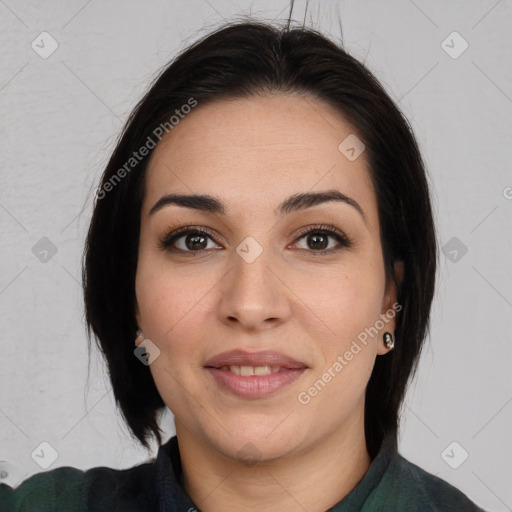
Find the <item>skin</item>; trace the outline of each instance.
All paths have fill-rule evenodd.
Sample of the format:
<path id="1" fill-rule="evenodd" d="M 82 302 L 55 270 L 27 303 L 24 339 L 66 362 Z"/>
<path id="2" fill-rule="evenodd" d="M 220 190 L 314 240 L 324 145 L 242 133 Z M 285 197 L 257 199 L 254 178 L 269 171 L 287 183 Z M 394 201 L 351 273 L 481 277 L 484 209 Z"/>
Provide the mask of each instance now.
<path id="1" fill-rule="evenodd" d="M 136 319 L 146 338 L 159 347 L 160 354 L 149 367 L 162 398 L 174 416 L 184 474 L 184 488 L 203 512 L 251 510 L 282 511 L 323 511 L 337 503 L 357 485 L 371 464 L 364 437 L 364 395 L 376 358 L 389 352 L 381 336 L 386 330 L 394 334 L 394 319 L 368 341 L 346 366 L 305 405 L 298 401 L 299 392 L 307 391 L 349 348 L 363 330 L 372 325 L 396 303 L 396 288 L 386 283 L 376 198 L 364 153 L 351 162 L 337 149 L 341 141 L 356 131 L 334 109 L 312 97 L 282 93 L 197 106 L 159 143 L 150 160 L 142 209 L 138 267 L 136 277 Z M 271 396 L 255 399 L 241 398 L 222 390 L 204 367 L 207 360 L 218 353 L 239 348 L 249 351 L 276 350 L 305 363 L 309 367 L 299 379 Z M 364 218 L 352 205 L 331 201 L 279 217 L 273 211 L 283 200 L 296 193 L 325 191 L 335 189 L 357 201 L 364 212 Z M 169 205 L 149 215 L 150 208 L 167 193 L 208 194 L 219 198 L 228 209 L 225 216 Z M 162 250 L 157 243 L 172 227 L 197 226 L 211 229 L 215 235 L 200 254 L 183 234 L 173 245 L 194 255 Z M 353 247 L 342 247 L 335 238 L 329 237 L 329 248 L 341 249 L 321 256 L 320 247 L 298 231 L 304 227 L 331 223 L 355 241 Z M 264 250 L 259 257 L 249 264 L 235 250 L 250 235 Z"/>

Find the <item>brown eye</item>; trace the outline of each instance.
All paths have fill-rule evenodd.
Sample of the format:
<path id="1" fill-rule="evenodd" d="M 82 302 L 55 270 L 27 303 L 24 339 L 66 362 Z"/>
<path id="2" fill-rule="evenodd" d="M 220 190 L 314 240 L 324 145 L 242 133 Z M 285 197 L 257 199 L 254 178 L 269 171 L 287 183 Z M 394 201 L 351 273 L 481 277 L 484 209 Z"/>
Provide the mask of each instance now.
<path id="1" fill-rule="evenodd" d="M 315 233 L 307 235 L 307 243 L 311 249 L 318 249 L 322 250 L 326 249 L 329 244 L 329 235 L 322 233 Z"/>
<path id="2" fill-rule="evenodd" d="M 353 243 L 352 240 L 336 228 L 323 225 L 321 226 L 311 228 L 301 235 L 298 240 L 305 238 L 307 247 L 303 248 L 302 249 L 310 253 L 319 255 L 337 252 L 344 247 L 352 247 Z M 329 239 L 333 239 L 338 242 L 338 246 L 329 247 Z"/>
<path id="3" fill-rule="evenodd" d="M 200 234 L 188 234 L 183 237 L 179 237 L 177 240 L 181 238 L 185 238 L 184 244 L 187 249 L 194 250 L 202 250 L 206 249 L 207 243 L 207 236 Z"/>
<path id="4" fill-rule="evenodd" d="M 214 242 L 212 235 L 207 231 L 194 228 L 185 227 L 177 230 L 168 235 L 164 236 L 159 243 L 160 248 L 164 250 L 175 251 L 180 251 L 184 253 L 199 253 L 213 247 L 208 247 L 208 241 L 211 240 Z"/>

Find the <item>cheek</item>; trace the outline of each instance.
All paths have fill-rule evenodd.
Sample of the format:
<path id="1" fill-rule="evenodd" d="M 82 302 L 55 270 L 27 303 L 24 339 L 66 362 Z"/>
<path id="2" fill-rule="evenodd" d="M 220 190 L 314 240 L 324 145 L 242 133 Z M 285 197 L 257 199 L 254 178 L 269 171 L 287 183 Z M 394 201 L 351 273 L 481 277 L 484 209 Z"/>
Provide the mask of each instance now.
<path id="1" fill-rule="evenodd" d="M 377 338 L 367 335 L 368 330 L 379 318 L 381 312 L 382 292 L 383 285 L 379 274 L 367 271 L 371 266 L 354 267 L 341 274 L 333 275 L 328 279 L 319 280 L 310 299 L 310 303 L 315 314 L 309 317 L 312 323 L 325 323 L 329 330 L 324 327 L 316 342 L 317 348 L 322 354 L 322 360 L 311 378 L 311 383 L 317 382 L 316 388 L 321 389 L 322 399 L 318 400 L 315 407 L 321 408 L 333 406 L 338 407 L 341 415 L 349 404 L 354 405 L 361 397 L 373 370 L 376 356 Z M 316 332 L 310 328 L 309 332 Z"/>
<path id="2" fill-rule="evenodd" d="M 352 360 L 343 362 L 343 353 L 329 362 L 323 370 L 313 377 L 297 398 L 300 404 L 305 408 L 304 412 L 308 417 L 321 418 L 324 429 L 329 425 L 338 426 L 344 422 L 351 413 L 364 398 L 365 390 L 373 368 L 374 357 L 370 354 L 371 350 L 366 346 L 360 353 L 353 356 Z"/>
<path id="3" fill-rule="evenodd" d="M 353 266 L 326 275 L 316 274 L 314 280 L 308 280 L 308 287 L 297 290 L 297 295 L 308 298 L 305 302 L 317 316 L 312 315 L 311 319 L 329 326 L 330 337 L 336 337 L 340 341 L 347 341 L 355 337 L 366 328 L 374 324 L 380 315 L 383 290 L 383 283 L 379 272 L 369 272 L 370 265 Z"/>
<path id="4" fill-rule="evenodd" d="M 185 274 L 160 263 L 157 258 L 142 258 L 137 272 L 136 285 L 137 297 L 144 334 L 160 349 L 161 355 L 150 367 L 156 381 L 162 378 L 164 369 L 174 375 L 179 375 L 193 368 L 198 349 L 197 344 L 202 339 L 200 334 L 208 330 L 203 323 L 208 316 L 204 310 L 207 305 L 207 292 L 213 285 L 214 281 L 195 278 L 189 273 Z M 187 365 L 182 364 L 186 361 Z"/>
<path id="5" fill-rule="evenodd" d="M 196 312 L 194 307 L 200 299 L 186 287 L 178 289 L 172 281 L 161 277 L 159 279 L 146 281 L 138 295 L 139 307 L 143 322 L 145 335 L 156 343 L 166 349 L 179 332 L 186 328 Z"/>
<path id="6" fill-rule="evenodd" d="M 199 292 L 195 286 L 193 280 L 180 278 L 180 271 L 174 268 L 166 259 L 164 254 L 148 249 L 140 251 L 135 283 L 137 301 L 141 315 L 141 319 L 147 338 L 151 333 L 156 340 L 160 338 L 175 325 L 200 298 Z M 148 240 L 143 243 L 149 245 Z"/>
<path id="7" fill-rule="evenodd" d="M 194 362 L 197 351 L 194 340 L 194 330 L 198 329 L 197 316 L 200 309 L 198 302 L 203 294 L 191 283 L 178 283 L 175 276 L 172 276 L 168 269 L 158 269 L 156 265 L 141 266 L 136 285 L 137 297 L 145 336 L 159 347 L 160 354 L 150 365 L 150 372 L 161 397 L 172 412 L 189 409 L 192 405 L 189 400 L 192 395 L 183 392 L 183 383 L 189 381 L 195 370 Z"/>

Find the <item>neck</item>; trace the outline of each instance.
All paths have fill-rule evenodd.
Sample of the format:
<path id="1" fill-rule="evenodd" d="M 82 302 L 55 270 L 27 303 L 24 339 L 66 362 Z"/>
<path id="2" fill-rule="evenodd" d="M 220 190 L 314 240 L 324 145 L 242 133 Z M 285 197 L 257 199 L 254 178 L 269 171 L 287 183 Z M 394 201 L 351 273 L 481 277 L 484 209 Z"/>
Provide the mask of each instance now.
<path id="1" fill-rule="evenodd" d="M 267 461 L 262 460 L 251 466 L 221 454 L 205 440 L 199 439 L 176 421 L 176 428 L 183 471 L 183 485 L 192 500 L 205 512 L 225 512 L 263 510 L 270 512 L 291 511 L 324 511 L 338 503 L 359 483 L 371 464 L 365 441 L 363 412 L 356 422 L 338 429 L 295 454 L 291 453 L 286 457 Z"/>

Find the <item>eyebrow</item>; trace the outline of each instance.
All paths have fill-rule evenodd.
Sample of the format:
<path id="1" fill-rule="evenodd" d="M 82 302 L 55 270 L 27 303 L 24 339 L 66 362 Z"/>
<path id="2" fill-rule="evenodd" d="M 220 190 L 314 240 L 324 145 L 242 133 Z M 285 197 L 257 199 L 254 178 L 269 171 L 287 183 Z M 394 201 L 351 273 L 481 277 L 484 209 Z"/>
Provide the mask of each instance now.
<path id="1" fill-rule="evenodd" d="M 282 216 L 293 212 L 307 209 L 323 203 L 335 201 L 347 204 L 355 208 L 360 214 L 366 224 L 366 218 L 363 210 L 359 204 L 353 199 L 336 190 L 328 190 L 328 191 L 313 193 L 300 193 L 292 195 L 282 202 L 274 211 L 275 214 Z M 209 195 L 192 195 L 168 194 L 161 197 L 153 206 L 147 215 L 152 215 L 157 211 L 168 205 L 176 205 L 181 207 L 195 209 L 203 212 L 221 215 L 226 215 L 226 209 L 223 203 L 219 199 Z"/>

